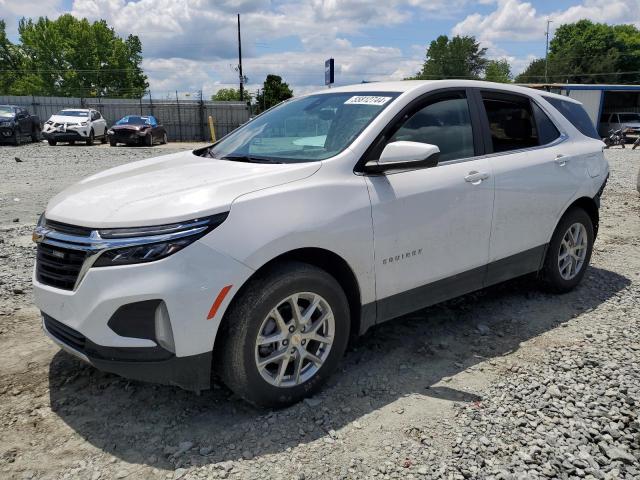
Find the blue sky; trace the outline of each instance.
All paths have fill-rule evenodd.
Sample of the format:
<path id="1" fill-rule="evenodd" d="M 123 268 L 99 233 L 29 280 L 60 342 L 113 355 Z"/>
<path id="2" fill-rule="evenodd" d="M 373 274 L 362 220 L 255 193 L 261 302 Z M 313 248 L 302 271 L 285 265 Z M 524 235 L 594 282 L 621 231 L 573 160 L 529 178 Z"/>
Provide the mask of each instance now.
<path id="1" fill-rule="evenodd" d="M 551 27 L 585 18 L 610 23 L 632 23 L 640 27 L 640 0 L 482 0 L 478 1 L 464 0 L 257 0 L 0 0 L 0 16 L 7 21 L 10 35 L 15 39 L 15 28 L 18 17 L 46 15 L 52 18 L 64 13 L 91 19 L 105 18 L 122 36 L 131 33 L 140 35 L 144 49 L 144 67 L 155 95 L 163 96 L 177 89 L 184 96 L 201 89 L 208 95 L 223 87 L 234 86 L 237 82 L 237 50 L 235 26 L 236 12 L 242 14 L 244 71 L 249 80 L 248 88 L 255 91 L 268 72 L 280 74 L 299 94 L 323 87 L 323 61 L 334 56 L 336 63 L 336 84 L 345 84 L 363 81 L 401 79 L 416 72 L 423 61 L 427 45 L 439 35 L 473 35 L 486 47 L 490 58 L 505 58 L 511 63 L 514 74 L 520 72 L 532 59 L 545 56 L 545 21 L 549 16 L 554 22 Z"/>

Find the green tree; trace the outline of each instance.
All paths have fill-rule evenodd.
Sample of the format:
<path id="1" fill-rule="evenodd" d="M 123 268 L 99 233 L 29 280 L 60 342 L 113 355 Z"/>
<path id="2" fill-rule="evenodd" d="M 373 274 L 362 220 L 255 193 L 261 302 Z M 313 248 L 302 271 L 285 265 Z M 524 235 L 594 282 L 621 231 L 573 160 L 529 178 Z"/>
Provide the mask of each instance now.
<path id="1" fill-rule="evenodd" d="M 512 77 L 509 62 L 505 59 L 498 60 L 494 60 L 488 61 L 486 65 L 485 70 L 484 80 L 495 82 L 504 83 L 510 83 Z"/>
<path id="2" fill-rule="evenodd" d="M 548 81 L 558 83 L 640 83 L 640 31 L 633 25 L 617 25 L 613 26 L 601 23 L 594 23 L 588 20 L 581 20 L 575 23 L 561 25 L 556 31 L 550 43 L 548 62 Z M 529 83 L 544 82 L 544 59 L 534 61 L 517 77 L 516 81 Z"/>
<path id="3" fill-rule="evenodd" d="M 450 39 L 446 35 L 442 35 L 430 43 L 426 53 L 426 58 L 422 68 L 413 79 L 435 79 L 458 78 L 479 78 L 486 66 L 486 48 L 481 48 L 475 38 L 470 36 L 456 36 Z"/>
<path id="4" fill-rule="evenodd" d="M 231 88 L 221 88 L 210 98 L 214 101 L 240 101 L 240 93 L 239 89 Z M 247 93 L 245 90 L 245 96 Z"/>
<path id="5" fill-rule="evenodd" d="M 6 35 L 6 25 L 4 21 L 0 19 L 0 92 L 9 92 L 11 86 L 15 81 L 17 76 L 17 72 L 21 67 L 21 57 L 17 49 L 8 39 Z"/>
<path id="6" fill-rule="evenodd" d="M 534 59 L 525 70 L 515 77 L 514 82 L 517 83 L 537 83 L 544 82 L 545 76 L 545 59 Z"/>
<path id="7" fill-rule="evenodd" d="M 18 25 L 19 45 L 9 45 L 14 53 L 16 72 L 9 85 L 5 87 L 8 93 L 23 95 L 49 95 L 94 97 L 101 96 L 136 98 L 142 96 L 148 87 L 147 78 L 141 67 L 142 57 L 142 46 L 138 36 L 130 35 L 125 39 L 120 38 L 104 20 L 93 22 L 66 14 L 54 20 L 42 17 L 36 20 L 22 18 Z M 0 34 L 0 51 L 4 50 Z"/>
<path id="8" fill-rule="evenodd" d="M 256 104 L 258 112 L 264 111 L 281 102 L 292 97 L 293 97 L 293 92 L 287 83 L 283 82 L 280 76 L 272 74 L 268 74 L 263 84 L 263 88 L 256 96 Z"/>

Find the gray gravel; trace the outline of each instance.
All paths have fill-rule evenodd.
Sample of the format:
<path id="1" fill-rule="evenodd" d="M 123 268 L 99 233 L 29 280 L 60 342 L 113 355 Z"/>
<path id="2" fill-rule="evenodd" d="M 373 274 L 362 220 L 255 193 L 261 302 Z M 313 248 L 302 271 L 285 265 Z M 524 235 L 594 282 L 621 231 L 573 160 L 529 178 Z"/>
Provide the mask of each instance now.
<path id="1" fill-rule="evenodd" d="M 41 333 L 29 283 L 34 251 L 29 239 L 34 220 L 48 198 L 73 180 L 109 166 L 161 152 L 157 149 L 40 146 L 0 147 L 0 318 L 0 478 L 149 478 L 160 479 L 229 478 L 236 479 L 417 478 L 588 478 L 595 479 L 640 478 L 640 200 L 635 189 L 640 151 L 607 150 L 613 172 L 603 200 L 601 228 L 591 266 L 581 286 L 567 295 L 555 296 L 538 291 L 531 279 L 519 279 L 426 310 L 373 329 L 349 349 L 341 369 L 319 395 L 282 411 L 253 410 L 220 385 L 198 396 L 175 388 L 132 382 L 94 370 L 55 348 Z"/>

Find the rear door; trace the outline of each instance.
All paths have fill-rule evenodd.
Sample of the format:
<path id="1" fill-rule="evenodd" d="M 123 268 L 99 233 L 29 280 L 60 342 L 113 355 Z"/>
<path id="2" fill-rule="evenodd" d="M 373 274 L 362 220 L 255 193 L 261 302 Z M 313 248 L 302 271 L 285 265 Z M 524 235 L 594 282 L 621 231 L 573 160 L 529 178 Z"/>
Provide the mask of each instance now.
<path id="1" fill-rule="evenodd" d="M 499 91 L 482 90 L 477 93 L 484 109 L 486 144 L 490 156 L 489 160 L 495 180 L 495 197 L 489 254 L 488 284 L 493 283 L 538 269 L 547 243 L 554 229 L 560 214 L 584 180 L 583 168 L 578 166 L 579 156 L 573 155 L 570 143 L 543 108 L 527 96 Z"/>
<path id="2" fill-rule="evenodd" d="M 478 158 L 482 151 L 480 132 L 477 128 L 477 111 L 470 108 L 467 92 L 462 89 L 436 93 L 414 102 L 377 141 L 367 160 L 377 158 L 386 144 L 395 141 L 412 141 L 438 145 L 441 152 L 439 165 L 432 168 L 395 172 L 384 175 L 368 175 L 366 179 L 371 200 L 376 262 L 375 266 L 379 321 L 383 321 L 463 293 L 481 288 L 487 261 L 493 202 L 493 181 L 488 158 Z"/>

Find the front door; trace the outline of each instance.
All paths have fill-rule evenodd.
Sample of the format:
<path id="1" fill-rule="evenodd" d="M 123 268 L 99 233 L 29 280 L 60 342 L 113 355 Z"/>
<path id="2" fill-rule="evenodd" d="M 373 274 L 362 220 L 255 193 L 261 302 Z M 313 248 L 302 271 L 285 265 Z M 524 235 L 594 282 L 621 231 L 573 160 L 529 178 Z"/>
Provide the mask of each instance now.
<path id="1" fill-rule="evenodd" d="M 440 161 L 437 167 L 392 173 L 379 176 L 366 176 L 371 199 L 375 249 L 376 290 L 378 302 L 378 321 L 383 321 L 482 287 L 488 255 L 494 191 L 489 162 L 486 158 L 476 158 L 479 148 L 472 124 L 469 103 L 464 90 L 439 94 L 421 101 L 398 123 L 398 127 L 386 143 L 403 140 L 434 144 L 440 148 Z"/>

